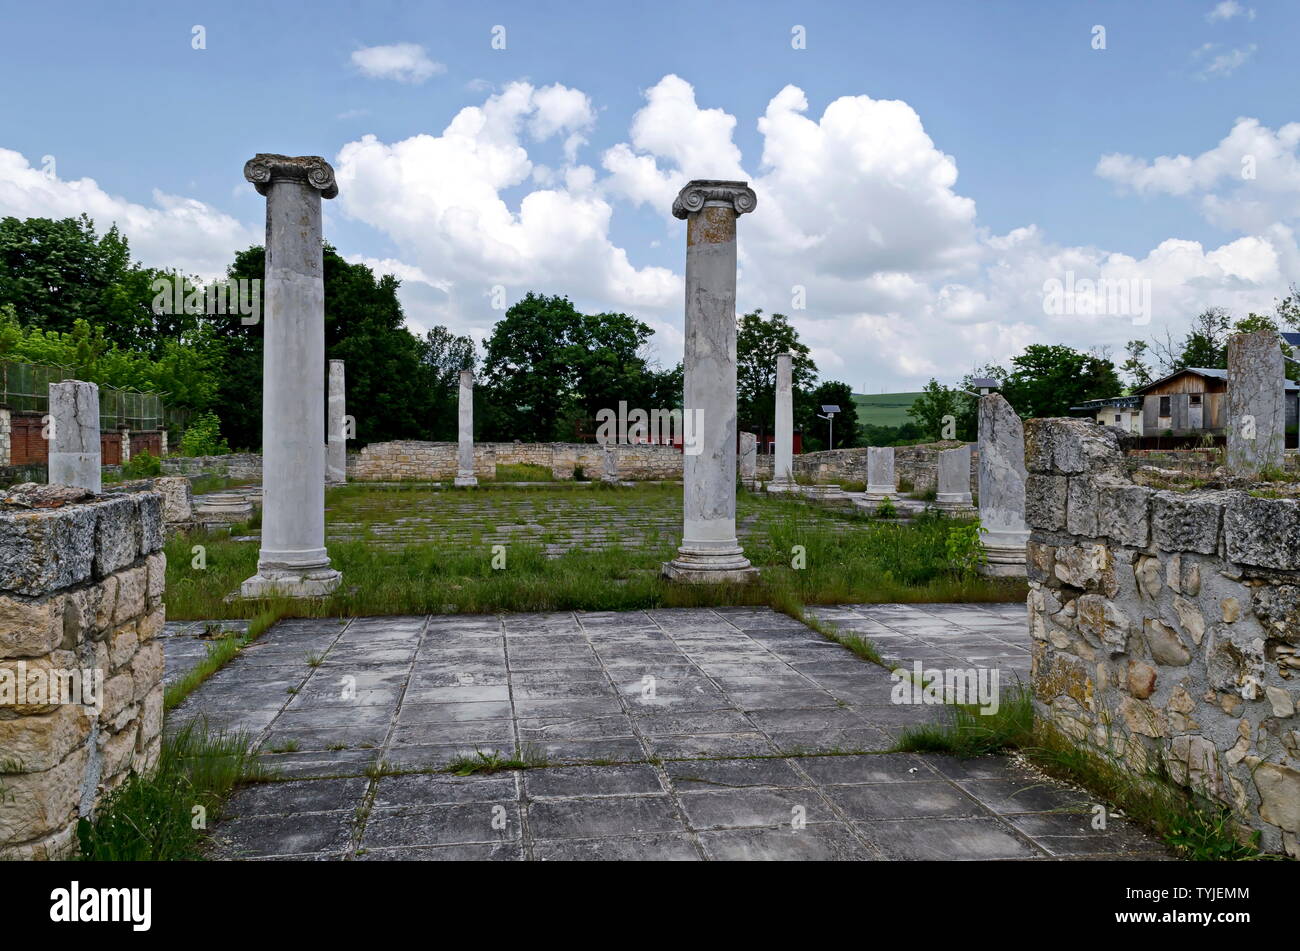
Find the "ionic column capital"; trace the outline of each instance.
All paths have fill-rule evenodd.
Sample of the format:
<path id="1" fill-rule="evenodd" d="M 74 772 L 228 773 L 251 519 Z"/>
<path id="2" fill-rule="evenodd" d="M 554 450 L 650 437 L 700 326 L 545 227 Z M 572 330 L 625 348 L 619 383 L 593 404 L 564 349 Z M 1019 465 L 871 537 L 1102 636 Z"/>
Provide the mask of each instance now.
<path id="1" fill-rule="evenodd" d="M 323 199 L 331 199 L 337 196 L 338 190 L 333 167 L 320 156 L 302 156 L 294 157 L 269 153 L 259 153 L 245 163 L 244 177 L 254 185 L 259 194 L 266 196 L 272 183 L 288 181 L 306 184 L 320 191 Z"/>
<path id="2" fill-rule="evenodd" d="M 737 216 L 753 211 L 756 206 L 756 195 L 746 182 L 715 180 L 693 180 L 682 188 L 673 204 L 672 213 L 677 219 L 687 219 L 690 214 L 701 210 L 708 204 L 730 205 Z"/>

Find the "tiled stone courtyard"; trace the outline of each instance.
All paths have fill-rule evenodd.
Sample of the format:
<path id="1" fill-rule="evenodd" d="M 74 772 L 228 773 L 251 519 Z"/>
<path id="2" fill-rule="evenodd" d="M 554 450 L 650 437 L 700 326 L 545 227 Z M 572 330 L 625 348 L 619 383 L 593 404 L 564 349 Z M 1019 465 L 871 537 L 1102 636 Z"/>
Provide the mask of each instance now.
<path id="1" fill-rule="evenodd" d="M 225 858 L 417 859 L 1036 859 L 1165 855 L 1160 845 L 1116 817 L 1094 832 L 1087 797 L 998 756 L 963 762 L 946 756 L 884 753 L 901 728 L 940 715 L 938 707 L 891 704 L 891 676 L 786 616 L 760 607 L 601 613 L 284 620 L 271 629 L 171 713 L 172 726 L 201 713 L 212 727 L 248 731 L 282 781 L 250 785 L 237 793 L 212 839 Z M 937 666 L 998 666 L 1006 683 L 1028 677 L 1028 642 L 1022 605 L 864 605 L 820 609 L 820 616 L 870 637 L 891 659 Z M 465 776 L 436 771 L 455 759 L 494 751 L 547 765 Z M 170 678 L 184 669 L 194 633 L 200 626 L 175 627 L 167 641 Z"/>

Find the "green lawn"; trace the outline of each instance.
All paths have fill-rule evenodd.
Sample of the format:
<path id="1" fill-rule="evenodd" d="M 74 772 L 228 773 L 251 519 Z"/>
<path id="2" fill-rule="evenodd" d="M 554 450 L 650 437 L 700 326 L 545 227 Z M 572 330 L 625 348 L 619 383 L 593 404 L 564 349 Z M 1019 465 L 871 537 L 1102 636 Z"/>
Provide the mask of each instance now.
<path id="1" fill-rule="evenodd" d="M 857 408 L 859 425 L 897 426 L 915 421 L 907 415 L 907 410 L 917 398 L 921 396 L 920 392 L 871 394 L 854 394 L 853 398 Z"/>
<path id="2" fill-rule="evenodd" d="M 252 617 L 270 611 L 288 615 L 338 616 L 562 610 L 613 610 L 710 604 L 769 604 L 778 607 L 818 603 L 1022 600 L 1025 585 L 976 577 L 950 559 L 948 537 L 963 524 L 931 517 L 910 525 L 893 525 L 788 499 L 739 494 L 738 527 L 749 559 L 763 570 L 760 582 L 744 586 L 678 586 L 660 579 L 659 565 L 672 557 L 680 536 L 681 488 L 674 486 L 596 487 L 591 489 L 483 487 L 473 490 L 439 490 L 417 485 L 382 487 L 352 485 L 330 490 L 327 496 L 327 543 L 333 563 L 344 575 L 343 587 L 331 598 L 313 601 L 248 602 L 224 599 L 256 570 L 258 543 L 219 535 L 176 536 L 168 541 L 167 617 L 174 620 Z M 205 568 L 195 568 L 195 545 L 203 545 Z M 791 567 L 799 554 L 802 545 L 804 568 Z"/>

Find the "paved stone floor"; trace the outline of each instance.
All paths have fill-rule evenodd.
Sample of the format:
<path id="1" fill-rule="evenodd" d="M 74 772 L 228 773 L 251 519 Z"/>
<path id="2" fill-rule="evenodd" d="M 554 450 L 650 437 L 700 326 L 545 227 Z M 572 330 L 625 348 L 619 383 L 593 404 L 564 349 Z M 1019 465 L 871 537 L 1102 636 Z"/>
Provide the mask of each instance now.
<path id="1" fill-rule="evenodd" d="M 213 835 L 219 856 L 233 858 L 394 859 L 1036 859 L 1165 855 L 1159 844 L 1115 817 L 1104 832 L 1093 831 L 1087 797 L 997 756 L 971 760 L 883 752 L 902 727 L 941 715 L 939 706 L 892 704 L 890 675 L 783 615 L 759 607 L 628 612 L 287 620 L 276 625 L 170 714 L 172 724 L 202 713 L 213 727 L 248 731 L 259 741 L 263 761 L 286 781 L 251 785 L 237 793 Z M 1028 648 L 1021 605 L 867 605 L 819 609 L 819 615 L 874 639 L 888 656 L 934 666 L 996 665 L 1009 674 L 1027 672 Z M 455 758 L 493 751 L 546 761 L 546 766 L 459 777 L 436 770 Z"/>

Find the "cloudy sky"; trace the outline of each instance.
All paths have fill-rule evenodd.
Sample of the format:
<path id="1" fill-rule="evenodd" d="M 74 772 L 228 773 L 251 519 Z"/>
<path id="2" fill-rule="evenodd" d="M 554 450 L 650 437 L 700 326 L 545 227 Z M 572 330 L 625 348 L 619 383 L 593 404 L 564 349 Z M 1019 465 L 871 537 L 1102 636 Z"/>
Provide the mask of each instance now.
<path id="1" fill-rule="evenodd" d="M 1108 2 L 684 3 L 455 3 L 4 3 L 0 56 L 0 215 L 61 217 L 87 211 L 101 229 L 116 221 L 142 262 L 206 276 L 221 274 L 236 250 L 261 241 L 264 201 L 242 177 L 242 164 L 257 151 L 323 155 L 335 165 L 341 194 L 326 206 L 326 237 L 347 257 L 398 275 L 411 329 L 441 324 L 481 340 L 501 314 L 491 306 L 498 284 L 511 302 L 529 291 L 569 294 L 583 309 L 627 311 L 652 325 L 661 362 L 681 359 L 683 226 L 669 214 L 674 194 L 690 178 L 748 179 L 758 196 L 758 210 L 740 220 L 739 308 L 790 314 L 826 377 L 872 392 L 914 389 L 932 376 L 946 382 L 1037 342 L 1120 349 L 1128 338 L 1182 333 L 1190 316 L 1210 305 L 1265 312 L 1300 274 L 1300 85 L 1294 47 L 1300 4 L 1276 2 Z M 1138 295 L 1097 315 L 1045 305 L 1046 289 L 1100 279 Z"/>

